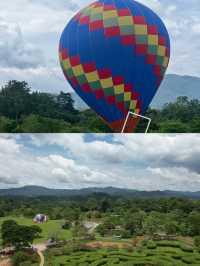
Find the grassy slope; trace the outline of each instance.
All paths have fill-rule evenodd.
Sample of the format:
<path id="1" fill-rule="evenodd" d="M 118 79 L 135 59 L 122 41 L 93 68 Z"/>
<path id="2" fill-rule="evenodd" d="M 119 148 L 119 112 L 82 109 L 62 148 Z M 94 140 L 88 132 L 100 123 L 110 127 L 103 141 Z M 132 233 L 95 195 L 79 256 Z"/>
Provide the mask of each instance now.
<path id="1" fill-rule="evenodd" d="M 42 230 L 41 238 L 35 240 L 35 243 L 40 243 L 44 242 L 49 239 L 49 237 L 56 233 L 58 236 L 64 238 L 62 239 L 67 239 L 71 238 L 71 234 L 70 230 L 65 230 L 61 229 L 62 221 L 63 220 L 51 220 L 46 223 L 42 224 L 38 224 L 38 225 Z M 11 219 L 16 221 L 18 224 L 23 225 L 32 226 L 30 225 L 35 225 L 35 223 L 33 223 L 32 219 L 24 218 L 4 217 L 5 218 L 0 218 L 0 227 L 3 222 L 3 221 Z"/>

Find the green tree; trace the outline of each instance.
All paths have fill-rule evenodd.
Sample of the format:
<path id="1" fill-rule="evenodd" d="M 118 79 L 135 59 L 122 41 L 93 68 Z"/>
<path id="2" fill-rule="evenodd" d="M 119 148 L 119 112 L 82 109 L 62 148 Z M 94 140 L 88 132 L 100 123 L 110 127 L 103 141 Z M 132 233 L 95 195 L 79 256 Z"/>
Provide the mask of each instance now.
<path id="1" fill-rule="evenodd" d="M 179 231 L 178 223 L 175 221 L 168 219 L 166 219 L 165 224 L 165 230 L 166 234 L 170 235 L 174 235 L 178 233 Z"/>
<path id="2" fill-rule="evenodd" d="M 30 89 L 27 83 L 25 82 L 21 82 L 13 80 L 14 81 L 9 81 L 7 85 L 4 86 L 0 92 L 0 115 L 5 116 L 9 118 L 14 119 L 18 122 L 22 115 L 27 115 L 31 113 L 30 98 Z"/>
<path id="3" fill-rule="evenodd" d="M 76 224 L 72 229 L 72 234 L 73 238 L 84 239 L 86 239 L 88 237 L 88 233 L 86 228 L 81 224 L 83 223 L 78 223 L 80 224 Z"/>
<path id="4" fill-rule="evenodd" d="M 138 213 L 130 214 L 128 213 L 124 220 L 124 225 L 125 229 L 129 231 L 131 235 L 137 234 L 135 235 L 141 234 L 143 230 L 143 226 L 145 215 L 143 212 L 136 212 Z"/>
<path id="5" fill-rule="evenodd" d="M 199 118 L 192 119 L 190 123 L 191 134 L 192 133 L 200 133 L 200 118 L 198 117 Z"/>
<path id="6" fill-rule="evenodd" d="M 72 225 L 71 221 L 67 220 L 65 220 L 64 224 L 62 226 L 63 229 L 68 230 L 70 229 Z"/>
<path id="7" fill-rule="evenodd" d="M 99 206 L 99 210 L 105 213 L 110 207 L 111 206 L 110 201 L 109 199 L 105 198 L 103 198 L 100 202 Z"/>
<path id="8" fill-rule="evenodd" d="M 70 93 L 65 93 L 61 91 L 59 95 L 57 97 L 57 102 L 59 105 L 61 110 L 63 110 L 76 113 L 77 112 L 74 108 L 74 99 L 73 101 L 72 97 Z"/>
<path id="9" fill-rule="evenodd" d="M 107 233 L 107 228 L 102 224 L 98 225 L 98 227 L 96 228 L 96 232 L 100 234 L 100 236 L 104 237 Z"/>
<path id="10" fill-rule="evenodd" d="M 11 246 L 13 245 L 13 238 L 14 240 L 17 233 L 18 226 L 16 222 L 13 220 L 7 220 L 5 221 L 4 221 L 1 227 L 1 234 L 3 242 L 3 245 L 6 246 L 6 245 Z"/>
<path id="11" fill-rule="evenodd" d="M 30 256 L 26 253 L 23 251 L 19 251 L 15 253 L 12 257 L 12 262 L 14 266 L 20 266 L 23 264 L 21 263 L 28 262 L 29 262 L 29 266 L 31 262 L 30 261 Z"/>
<path id="12" fill-rule="evenodd" d="M 195 246 L 200 250 L 200 236 L 196 236 L 194 239 Z"/>
<path id="13" fill-rule="evenodd" d="M 200 234 L 200 213 L 198 212 L 192 212 L 188 217 L 188 224 L 187 222 L 189 234 L 192 236 L 199 236 Z"/>
<path id="14" fill-rule="evenodd" d="M 112 220 L 111 218 L 107 218 L 104 222 L 97 227 L 96 230 L 101 236 L 110 235 L 112 234 L 112 230 L 115 229 L 115 225 Z"/>
<path id="15" fill-rule="evenodd" d="M 29 247 L 33 242 L 35 238 L 38 238 L 40 233 L 41 233 L 41 228 L 37 226 L 26 226 L 18 225 L 15 221 L 11 220 L 7 220 L 9 221 L 4 221 L 1 228 L 1 231 L 3 243 L 4 246 L 12 246 L 16 248 L 16 249 L 20 249 L 25 247 Z"/>
<path id="16" fill-rule="evenodd" d="M 15 121 L 3 116 L 1 116 L 0 119 L 0 132 L 3 133 L 14 132 L 17 125 L 17 123 Z"/>
<path id="17" fill-rule="evenodd" d="M 98 203 L 96 199 L 94 198 L 89 198 L 86 203 L 85 206 L 89 211 L 92 211 L 97 210 L 98 206 Z"/>
<path id="18" fill-rule="evenodd" d="M 160 214 L 156 213 L 152 213 L 148 216 L 147 217 L 144 222 L 144 232 L 151 237 L 152 237 L 161 230 L 162 230 L 162 226 L 160 217 L 157 216 Z"/>
<path id="19" fill-rule="evenodd" d="M 16 130 L 16 132 L 31 133 L 42 133 L 46 132 L 51 133 L 62 133 L 70 131 L 70 124 L 67 123 L 63 120 L 58 120 L 45 117 L 43 117 L 36 115 L 30 115 L 24 119 L 21 125 L 20 124 Z"/>
<path id="20" fill-rule="evenodd" d="M 180 121 L 176 121 L 172 120 L 173 121 L 168 120 L 170 121 L 165 121 L 161 123 L 160 123 L 159 127 L 161 128 L 159 129 L 161 133 L 185 133 L 189 132 L 188 126 L 187 123 L 184 123 Z"/>

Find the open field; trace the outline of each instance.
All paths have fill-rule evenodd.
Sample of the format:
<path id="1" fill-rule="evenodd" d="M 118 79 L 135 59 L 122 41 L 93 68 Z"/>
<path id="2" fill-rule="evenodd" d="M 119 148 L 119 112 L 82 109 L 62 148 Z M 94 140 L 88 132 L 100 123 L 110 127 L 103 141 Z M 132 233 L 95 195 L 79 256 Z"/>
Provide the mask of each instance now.
<path id="1" fill-rule="evenodd" d="M 69 230 L 64 230 L 61 228 L 63 221 L 61 220 L 51 220 L 46 223 L 42 224 L 37 224 L 42 230 L 41 238 L 37 239 L 36 239 L 34 243 L 42 243 L 46 241 L 51 237 L 56 235 L 56 236 L 65 240 L 71 238 L 71 231 Z M 15 220 L 18 224 L 22 225 L 31 226 L 36 224 L 30 219 L 22 217 L 21 218 L 11 217 L 3 217 L 5 218 L 0 218 L 0 226 L 6 220 Z"/>
<path id="2" fill-rule="evenodd" d="M 196 266 L 200 266 L 200 254 L 191 247 L 187 246 L 182 242 L 174 241 L 163 241 L 155 242 L 149 241 L 147 245 L 139 249 L 135 249 L 134 251 L 128 251 L 124 249 L 120 249 L 116 250 L 112 249 L 99 249 L 87 251 L 75 252 L 70 255 L 63 255 L 59 256 L 58 254 L 53 256 L 53 261 L 48 260 L 48 256 L 46 262 L 46 266 L 52 265 L 57 266 L 79 266 L 100 266 L 104 265 L 113 266 L 115 265 L 126 266 L 138 265 L 143 266 L 183 266 L 189 265 Z"/>

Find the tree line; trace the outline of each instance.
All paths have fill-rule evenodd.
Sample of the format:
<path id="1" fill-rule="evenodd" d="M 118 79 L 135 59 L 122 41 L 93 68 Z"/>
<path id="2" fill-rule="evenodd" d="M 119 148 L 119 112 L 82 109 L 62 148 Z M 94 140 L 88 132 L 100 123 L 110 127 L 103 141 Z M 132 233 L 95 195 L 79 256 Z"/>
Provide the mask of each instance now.
<path id="1" fill-rule="evenodd" d="M 70 227 L 69 225 L 76 222 L 78 226 L 83 219 L 101 220 L 101 223 L 98 229 L 99 234 L 104 236 L 115 233 L 119 234 L 126 238 L 134 235 L 155 234 L 161 232 L 168 234 L 172 234 L 186 236 L 200 236 L 200 200 L 194 200 L 177 198 L 161 199 L 136 199 L 134 198 L 126 199 L 122 197 L 115 197 L 103 195 L 92 195 L 84 198 L 78 197 L 71 199 L 67 198 L 43 197 L 35 199 L 15 198 L 0 198 L 0 216 L 5 217 L 10 216 L 15 217 L 19 217 L 23 216 L 31 219 L 38 213 L 44 213 L 49 216 L 50 219 L 57 220 L 61 219 L 66 221 L 66 228 Z"/>
<path id="2" fill-rule="evenodd" d="M 8 83 L 0 89 L 0 133 L 67 133 L 71 132 L 76 133 L 83 132 L 110 133 L 111 131 L 105 123 L 90 109 L 82 111 L 78 110 L 74 107 L 74 101 L 70 93 L 61 92 L 57 95 L 35 91 L 32 91 L 30 87 L 25 81 L 21 82 L 13 80 L 8 82 Z M 150 132 L 155 133 L 200 133 L 200 101 L 196 99 L 190 100 L 186 97 L 179 97 L 176 102 L 164 105 L 162 109 L 149 109 L 145 115 L 152 119 L 152 123 L 150 128 Z M 146 121 L 141 121 L 137 129 L 137 132 L 145 132 Z"/>
<path id="3" fill-rule="evenodd" d="M 15 133 L 50 133 L 87 132 L 95 131 L 100 132 L 105 130 L 109 131 L 96 115 L 90 110 L 83 111 L 76 110 L 74 106 L 74 101 L 69 93 L 60 92 L 58 95 L 54 94 L 40 92 L 36 91 L 32 92 L 30 86 L 25 82 L 21 82 L 13 80 L 0 89 L 0 132 Z"/>

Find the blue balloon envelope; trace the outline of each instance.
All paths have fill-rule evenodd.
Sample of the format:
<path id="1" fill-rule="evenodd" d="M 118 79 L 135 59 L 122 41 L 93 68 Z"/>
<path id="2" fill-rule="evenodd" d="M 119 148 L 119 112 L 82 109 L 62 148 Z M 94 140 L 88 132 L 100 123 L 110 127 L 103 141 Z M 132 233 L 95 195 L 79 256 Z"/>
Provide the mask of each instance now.
<path id="1" fill-rule="evenodd" d="M 70 20 L 63 32 L 60 40 L 59 51 L 59 55 L 62 69 L 66 78 L 79 96 L 116 132 L 121 132 L 127 117 L 130 112 L 138 115 L 144 115 L 157 91 L 162 81 L 169 62 L 170 54 L 170 41 L 168 33 L 165 26 L 159 17 L 149 8 L 133 0 L 100 0 L 83 9 Z M 132 116 L 127 122 L 125 132 L 133 132 L 138 122 L 138 118 Z"/>

